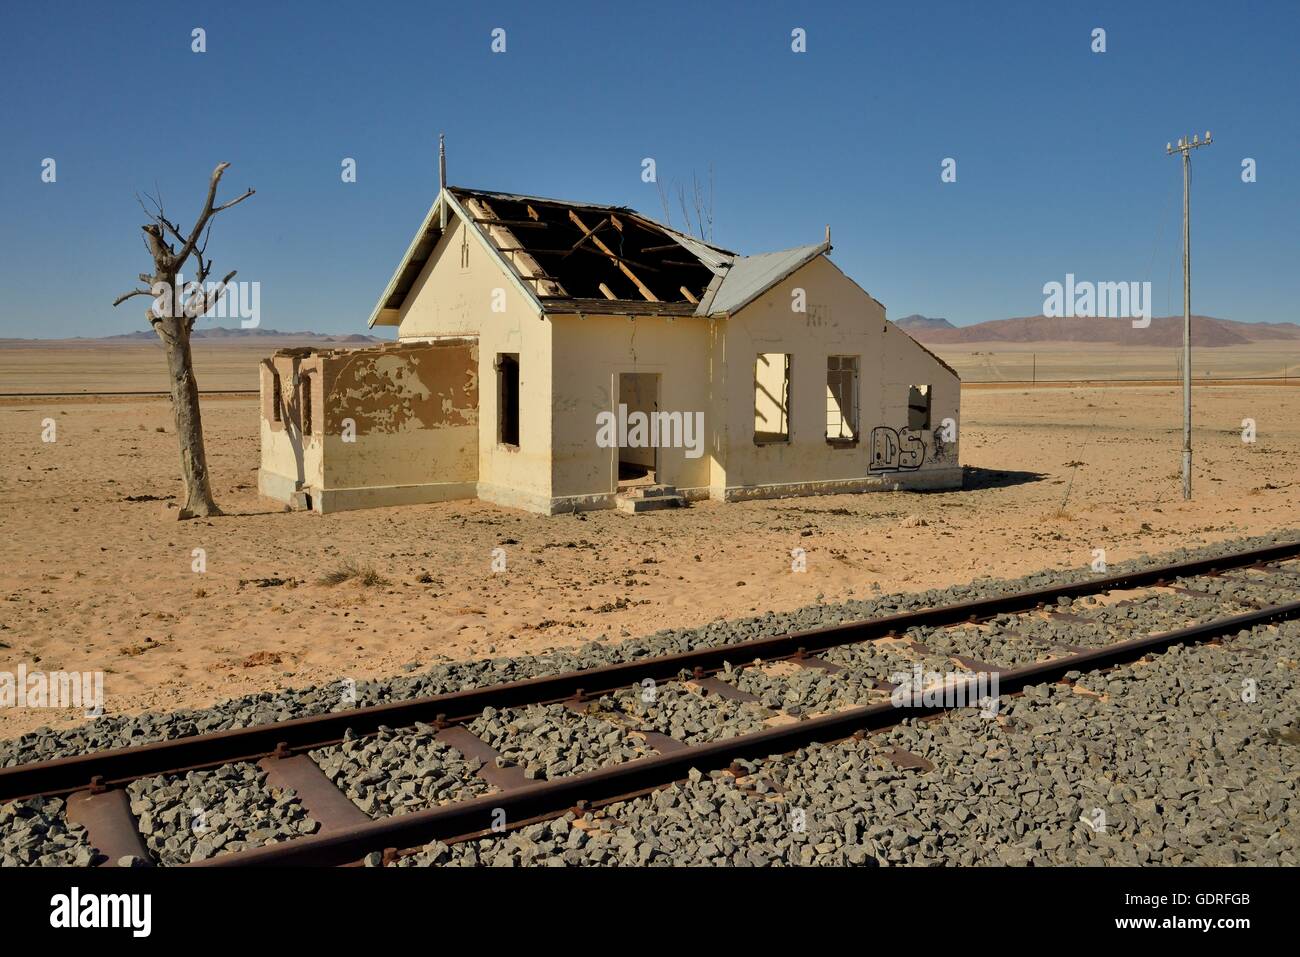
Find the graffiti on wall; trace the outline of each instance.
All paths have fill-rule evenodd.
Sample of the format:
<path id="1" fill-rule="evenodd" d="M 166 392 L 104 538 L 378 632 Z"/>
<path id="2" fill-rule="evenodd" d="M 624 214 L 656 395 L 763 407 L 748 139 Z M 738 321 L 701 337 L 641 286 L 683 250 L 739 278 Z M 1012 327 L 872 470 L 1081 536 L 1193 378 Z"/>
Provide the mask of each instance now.
<path id="1" fill-rule="evenodd" d="M 869 471 L 874 472 L 897 471 L 913 471 L 919 469 L 924 461 L 926 449 L 919 430 L 905 428 L 897 429 L 886 426 L 877 426 L 870 431 L 870 460 Z"/>

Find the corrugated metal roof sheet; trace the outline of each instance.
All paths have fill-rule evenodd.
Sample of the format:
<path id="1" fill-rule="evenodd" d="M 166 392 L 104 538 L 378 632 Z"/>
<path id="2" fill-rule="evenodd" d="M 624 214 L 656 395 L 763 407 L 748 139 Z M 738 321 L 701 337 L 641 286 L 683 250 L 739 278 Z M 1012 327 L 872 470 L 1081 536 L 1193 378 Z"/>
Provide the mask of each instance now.
<path id="1" fill-rule="evenodd" d="M 709 297 L 700 302 L 695 315 L 704 316 L 735 312 L 808 262 L 831 249 L 828 243 L 823 243 L 750 256 L 736 256 Z"/>

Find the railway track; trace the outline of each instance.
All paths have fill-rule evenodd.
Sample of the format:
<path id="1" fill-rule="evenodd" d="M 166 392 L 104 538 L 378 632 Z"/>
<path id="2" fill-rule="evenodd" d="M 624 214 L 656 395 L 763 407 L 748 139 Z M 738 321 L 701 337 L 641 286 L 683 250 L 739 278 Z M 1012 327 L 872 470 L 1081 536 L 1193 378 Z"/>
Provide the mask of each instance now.
<path id="1" fill-rule="evenodd" d="M 1068 675 L 1103 670 L 1181 645 L 1228 638 L 1242 631 L 1300 617 L 1300 557 L 1300 541 L 988 598 L 452 693 L 0 769 L 0 800 L 63 796 L 68 819 L 85 827 L 88 840 L 110 863 L 124 857 L 150 859 L 128 791 L 134 781 L 255 762 L 272 788 L 291 789 L 316 826 L 316 833 L 198 861 L 198 866 L 345 865 L 379 852 L 386 861 L 435 841 L 457 843 L 515 829 L 577 809 L 592 809 L 652 792 L 697 772 L 735 769 L 739 763 L 885 729 L 908 719 L 932 717 L 972 701 L 950 695 L 936 700 L 890 700 L 896 686 L 881 669 L 941 658 L 953 668 L 952 687 L 996 680 L 997 695 L 1012 695 L 1029 686 L 1066 680 Z M 346 742 L 390 735 L 409 728 L 468 759 L 478 780 L 472 795 L 436 806 L 371 819 L 313 756 Z M 508 747 L 483 717 L 536 705 L 561 707 L 567 715 L 608 723 L 612 736 L 633 744 L 631 759 L 546 779 L 507 757 Z M 768 720 L 727 737 L 684 741 L 655 726 L 653 701 L 670 689 L 721 701 Z M 816 672 L 856 689 L 839 706 L 810 716 L 760 698 L 745 679 L 771 667 Z M 1132 637 L 1131 615 L 1140 610 L 1145 619 L 1169 624 Z M 929 763 L 897 750 L 890 758 L 901 767 L 922 767 Z M 983 648 L 998 651 L 992 662 L 968 653 Z"/>

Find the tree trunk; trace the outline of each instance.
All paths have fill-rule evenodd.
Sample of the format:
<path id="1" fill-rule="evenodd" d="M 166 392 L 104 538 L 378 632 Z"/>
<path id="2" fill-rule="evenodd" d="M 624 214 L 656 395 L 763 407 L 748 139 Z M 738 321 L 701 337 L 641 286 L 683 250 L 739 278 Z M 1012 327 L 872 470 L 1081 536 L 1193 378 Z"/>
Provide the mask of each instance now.
<path id="1" fill-rule="evenodd" d="M 168 363 L 172 403 L 187 499 L 178 516 L 179 520 L 223 514 L 212 498 L 203 437 L 198 389 L 193 372 L 189 333 L 184 319 L 165 318 L 158 322 L 158 333 L 164 344 Z"/>

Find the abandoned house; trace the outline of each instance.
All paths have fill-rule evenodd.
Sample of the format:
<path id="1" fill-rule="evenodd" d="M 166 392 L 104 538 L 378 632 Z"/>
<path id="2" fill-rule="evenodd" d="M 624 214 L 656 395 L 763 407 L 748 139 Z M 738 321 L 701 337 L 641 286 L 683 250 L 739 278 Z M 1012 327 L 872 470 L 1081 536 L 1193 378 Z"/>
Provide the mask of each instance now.
<path id="1" fill-rule="evenodd" d="M 884 307 L 832 264 L 830 241 L 746 257 L 701 241 L 622 208 L 444 187 L 424 220 L 370 316 L 369 326 L 397 326 L 396 343 L 352 349 L 284 349 L 261 363 L 261 494 L 319 512 L 475 497 L 542 514 L 613 507 L 634 511 L 704 498 L 722 500 L 853 491 L 960 487 L 958 448 L 959 378 L 953 370 L 886 319 Z"/>

